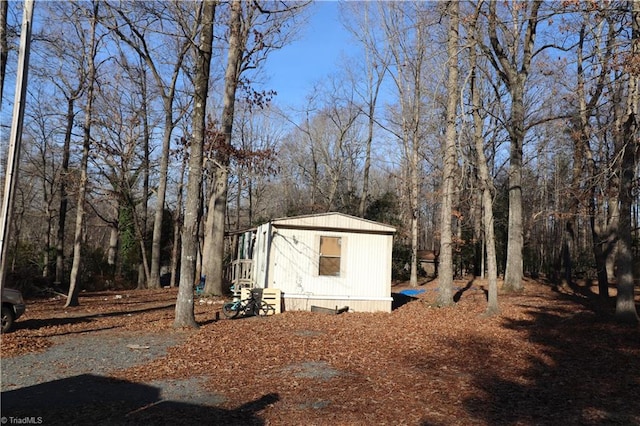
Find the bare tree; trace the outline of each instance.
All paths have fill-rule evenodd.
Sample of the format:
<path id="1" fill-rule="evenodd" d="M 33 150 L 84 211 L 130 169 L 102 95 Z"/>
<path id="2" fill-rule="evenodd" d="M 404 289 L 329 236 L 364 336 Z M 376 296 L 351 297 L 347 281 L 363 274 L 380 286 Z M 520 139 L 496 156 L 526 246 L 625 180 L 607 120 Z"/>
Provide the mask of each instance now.
<path id="1" fill-rule="evenodd" d="M 102 84 L 101 96 L 97 98 L 94 107 L 96 117 L 94 121 L 94 152 L 101 154 L 92 156 L 92 165 L 97 171 L 93 174 L 104 177 L 96 185 L 102 189 L 102 193 L 109 196 L 114 204 L 113 216 L 106 216 L 94 210 L 111 228 L 110 264 L 116 265 L 116 252 L 124 256 L 117 264 L 117 273 L 121 272 L 121 267 L 125 265 L 129 273 L 137 271 L 139 287 L 145 282 L 144 278 L 149 276 L 149 266 L 146 247 L 146 207 L 148 194 L 145 190 L 148 183 L 148 169 L 149 117 L 146 113 L 147 96 L 144 63 L 139 65 L 131 64 L 124 53 L 120 52 L 109 71 L 112 78 Z"/>
<path id="2" fill-rule="evenodd" d="M 392 60 L 388 74 L 393 80 L 398 93 L 399 103 L 399 129 L 396 134 L 402 145 L 402 153 L 407 165 L 406 169 L 408 193 L 408 214 L 411 251 L 410 258 L 410 286 L 417 286 L 417 265 L 420 181 L 421 151 L 423 140 L 425 107 L 423 100 L 426 90 L 424 86 L 427 63 L 427 41 L 428 23 L 426 19 L 426 8 L 420 3 L 410 3 L 388 3 L 383 6 L 382 21 L 386 40 Z"/>
<path id="3" fill-rule="evenodd" d="M 574 133 L 574 161 L 572 186 L 576 194 L 585 194 L 589 213 L 592 245 L 598 280 L 599 295 L 604 298 L 608 297 L 609 285 L 606 268 L 606 260 L 614 248 L 613 229 L 610 223 L 604 226 L 605 220 L 598 220 L 599 209 L 596 205 L 598 190 L 599 173 L 596 157 L 590 143 L 594 136 L 591 122 L 597 113 L 611 70 L 613 50 L 616 39 L 614 25 L 610 14 L 598 15 L 596 23 L 592 21 L 591 13 L 584 11 L 582 15 L 583 19 L 578 31 L 579 37 L 576 48 L 577 74 L 575 93 L 578 99 L 578 116 L 573 122 L 576 129 Z M 603 36 L 599 30 L 594 31 L 592 43 L 594 47 L 593 54 L 587 52 L 588 38 L 591 28 L 598 29 L 607 26 Z M 598 73 L 592 77 L 590 88 L 587 70 L 590 61 L 595 61 L 595 68 L 599 69 Z M 583 203 L 582 197 L 574 197 L 574 205 Z M 588 186 L 580 190 L 580 182 L 587 182 Z"/>
<path id="4" fill-rule="evenodd" d="M 487 21 L 488 25 L 489 46 L 479 43 L 510 94 L 510 114 L 507 129 L 510 139 L 509 192 L 509 223 L 507 249 L 507 262 L 504 285 L 505 291 L 520 291 L 523 287 L 523 258 L 524 236 L 522 202 L 522 171 L 523 145 L 525 138 L 525 86 L 531 67 L 532 59 L 536 53 L 534 49 L 539 10 L 542 4 L 541 0 L 519 3 L 511 3 L 513 24 L 509 26 L 500 17 L 497 11 L 498 2 L 488 1 Z M 518 34 L 524 28 L 524 34 Z"/>
<path id="5" fill-rule="evenodd" d="M 441 220 L 439 270 L 438 279 L 439 283 L 438 304 L 444 306 L 453 305 L 453 269 L 452 246 L 452 210 L 455 186 L 455 170 L 457 153 L 456 148 L 456 140 L 457 136 L 456 125 L 458 98 L 458 75 L 459 25 L 459 3 L 455 1 L 448 1 L 446 8 L 446 14 L 448 18 L 448 34 L 447 38 L 448 68 L 447 93 L 446 128 L 445 138 L 442 185 Z"/>
<path id="6" fill-rule="evenodd" d="M 234 115 L 234 106 L 241 68 L 241 62 L 248 33 L 248 28 L 243 25 L 242 5 L 240 1 L 235 0 L 230 3 L 231 11 L 229 25 L 229 40 L 228 59 L 225 74 L 225 86 L 223 102 L 222 123 L 222 136 L 224 140 L 223 145 L 217 150 L 214 167 L 214 179 L 205 226 L 205 240 L 203 250 L 203 263 L 202 274 L 207 278 L 205 292 L 212 294 L 223 294 L 222 282 L 223 270 L 225 217 L 227 206 L 228 177 L 230 161 L 230 153 Z"/>
<path id="7" fill-rule="evenodd" d="M 620 182 L 618 199 L 620 207 L 620 217 L 618 225 L 617 282 L 616 313 L 617 320 L 624 323 L 638 324 L 640 320 L 636 310 L 634 292 L 635 288 L 634 279 L 632 244 L 631 215 L 631 208 L 633 201 L 633 192 L 635 165 L 637 154 L 640 150 L 639 126 L 640 82 L 640 21 L 640 1 L 634 0 L 629 2 L 632 28 L 631 47 L 631 53 L 628 57 L 626 78 L 627 82 L 627 94 L 619 125 L 616 129 L 617 136 L 616 140 L 617 150 L 621 155 L 620 168 Z"/>
<path id="8" fill-rule="evenodd" d="M 181 158 L 181 162 L 180 171 L 178 175 L 177 194 L 176 206 L 173 215 L 173 242 L 171 254 L 170 286 L 175 288 L 178 284 L 178 275 L 179 257 L 181 249 L 181 230 L 183 222 L 183 205 L 184 183 L 184 178 L 188 162 L 187 147 L 184 138 L 181 148 L 177 149 Z"/>
<path id="9" fill-rule="evenodd" d="M 469 52 L 471 103 L 471 112 L 473 123 L 473 137 L 480 183 L 480 187 L 483 213 L 482 218 L 484 233 L 484 243 L 486 248 L 488 291 L 488 303 L 485 313 L 490 316 L 499 313 L 497 282 L 497 263 L 493 208 L 493 185 L 485 152 L 484 135 L 484 118 L 481 113 L 482 106 L 480 70 L 478 64 L 477 46 L 473 42 L 477 34 L 477 24 L 478 16 L 477 12 L 469 21 L 469 32 L 472 43 L 468 48 Z"/>
<path id="10" fill-rule="evenodd" d="M 282 123 L 275 120 L 276 116 L 271 107 L 263 109 L 257 109 L 245 102 L 240 102 L 236 107 L 234 130 L 238 143 L 238 154 L 234 160 L 232 165 L 229 189 L 229 199 L 235 198 L 235 224 L 230 224 L 231 229 L 243 229 L 254 225 L 255 218 L 269 216 L 265 211 L 270 196 L 265 193 L 269 178 L 276 174 L 277 166 L 276 150 L 283 131 L 280 127 Z M 234 206 L 229 206 L 228 211 L 233 211 Z M 235 190 L 235 197 L 230 196 Z"/>
<path id="11" fill-rule="evenodd" d="M 39 35 L 40 45 L 46 48 L 47 57 L 61 58 L 57 61 L 48 61 L 33 69 L 41 79 L 49 81 L 55 86 L 62 97 L 66 108 L 56 112 L 63 116 L 60 128 L 64 129 L 59 174 L 57 178 L 57 221 L 55 241 L 56 255 L 54 281 L 56 285 L 62 284 L 65 279 L 65 246 L 67 214 L 69 209 L 69 188 L 73 183 L 73 175 L 70 168 L 72 138 L 78 112 L 77 104 L 85 92 L 85 88 L 88 81 L 86 63 L 87 57 L 84 51 L 84 46 L 88 43 L 82 21 L 75 16 L 76 8 L 69 3 L 51 2 L 41 5 L 41 11 L 45 10 L 56 25 L 43 28 Z"/>
<path id="12" fill-rule="evenodd" d="M 38 197 L 41 201 L 42 217 L 43 222 L 39 227 L 35 221 L 30 221 L 30 229 L 42 229 L 41 235 L 44 240 L 42 246 L 42 277 L 49 277 L 51 273 L 51 261 L 50 257 L 56 213 L 56 192 L 60 175 L 59 171 L 60 163 L 55 147 L 55 138 L 57 131 L 55 116 L 52 112 L 52 108 L 48 94 L 45 89 L 32 81 L 32 87 L 31 92 L 39 105 L 38 109 L 32 110 L 28 125 L 24 127 L 23 134 L 28 137 L 22 148 L 22 152 L 26 163 L 22 172 L 25 176 L 31 174 L 35 180 L 39 181 Z M 40 86 L 34 90 L 35 85 Z"/>
<path id="13" fill-rule="evenodd" d="M 345 3 L 345 10 L 349 10 L 350 16 L 354 17 L 354 23 L 348 27 L 351 33 L 358 41 L 362 45 L 364 57 L 363 63 L 365 79 L 360 78 L 361 70 L 353 70 L 351 61 L 348 65 L 351 77 L 354 82 L 355 91 L 360 97 L 364 114 L 368 117 L 365 155 L 362 174 L 362 189 L 358 211 L 360 216 L 364 218 L 370 191 L 371 151 L 376 125 L 376 111 L 381 88 L 386 74 L 389 60 L 388 50 L 380 42 L 379 37 L 376 33 L 375 16 L 375 10 L 370 3 Z M 362 80 L 362 84 L 357 83 Z"/>
<path id="14" fill-rule="evenodd" d="M 319 188 L 324 198 L 324 211 L 333 211 L 337 207 L 342 211 L 353 214 L 354 203 L 344 197 L 352 198 L 355 193 L 355 187 L 353 166 L 357 161 L 360 135 L 358 121 L 361 111 L 361 106 L 355 103 L 353 87 L 348 85 L 343 85 L 339 78 L 328 81 L 331 87 L 328 92 L 326 102 L 313 120 L 314 128 L 310 129 L 312 133 L 314 149 L 318 151 L 324 182 Z M 342 202 L 338 203 L 338 198 L 343 198 Z"/>
<path id="15" fill-rule="evenodd" d="M 182 244 L 180 281 L 175 311 L 174 327 L 197 327 L 194 314 L 194 286 L 196 271 L 195 264 L 198 248 L 198 240 L 199 218 L 201 207 L 203 148 L 206 125 L 206 109 L 209 85 L 210 67 L 212 54 L 213 30 L 217 0 L 204 0 L 201 6 L 200 15 L 201 28 L 194 81 L 195 89 L 194 93 L 193 130 L 189 155 L 189 168 L 184 221 L 182 233 Z"/>
<path id="16" fill-rule="evenodd" d="M 186 54 L 192 48 L 198 29 L 188 18 L 189 3 L 175 2 L 171 8 L 168 4 L 161 5 L 169 14 L 173 16 L 176 34 L 169 37 L 169 41 L 159 41 L 163 43 L 172 43 L 173 49 L 156 49 L 150 40 L 153 32 L 163 32 L 166 27 L 156 29 L 145 27 L 149 17 L 166 17 L 165 10 L 153 10 L 148 4 L 141 2 L 127 3 L 134 7 L 134 11 L 139 14 L 139 22 L 134 20 L 137 15 L 119 5 L 110 7 L 111 13 L 109 27 L 140 56 L 149 68 L 161 97 L 164 115 L 162 146 L 153 230 L 151 260 L 148 288 L 160 288 L 160 274 L 162 226 L 167 188 L 167 178 L 170 156 L 171 137 L 177 121 L 185 114 L 185 110 L 179 111 L 176 118 L 175 97 Z M 174 59 L 156 56 L 158 51 L 167 52 L 174 52 Z M 164 71 L 163 66 L 168 60 L 170 64 L 169 72 Z M 155 40 L 158 41 L 157 33 Z"/>
<path id="17" fill-rule="evenodd" d="M 209 294 L 223 294 L 224 228 L 225 230 L 228 190 L 229 167 L 231 162 L 233 128 L 236 94 L 239 88 L 246 90 L 256 106 L 260 106 L 264 101 L 262 94 L 251 91 L 250 81 L 242 79 L 243 73 L 257 68 L 271 51 L 282 46 L 289 31 L 287 27 L 289 20 L 305 7 L 307 3 L 294 4 L 280 3 L 276 9 L 268 9 L 274 3 L 262 2 L 245 3 L 235 0 L 229 3 L 231 10 L 229 29 L 228 57 L 225 72 L 222 115 L 220 122 L 220 130 L 223 140 L 212 159 L 213 169 L 213 184 L 209 195 L 203 249 L 203 262 L 202 273 L 206 278 L 205 292 Z"/>
<path id="18" fill-rule="evenodd" d="M 73 259 L 70 280 L 70 285 L 65 306 L 66 307 L 79 305 L 78 295 L 79 291 L 79 274 L 82 256 L 85 203 L 87 188 L 87 173 L 89 153 L 91 145 L 91 129 L 93 109 L 94 94 L 96 82 L 96 57 L 98 49 L 98 36 L 97 32 L 99 5 L 99 1 L 93 1 L 89 17 L 90 21 L 89 39 L 86 47 L 87 77 L 87 98 L 84 110 L 83 141 L 83 147 L 80 168 L 80 177 L 77 198 L 76 225 L 75 224 Z"/>

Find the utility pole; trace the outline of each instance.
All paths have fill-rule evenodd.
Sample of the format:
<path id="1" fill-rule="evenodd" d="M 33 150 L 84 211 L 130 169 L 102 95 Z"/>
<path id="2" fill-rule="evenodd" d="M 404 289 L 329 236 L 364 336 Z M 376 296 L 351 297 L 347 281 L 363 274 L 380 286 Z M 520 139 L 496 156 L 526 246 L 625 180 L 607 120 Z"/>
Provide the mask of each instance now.
<path id="1" fill-rule="evenodd" d="M 18 58 L 18 63 L 13 110 L 4 186 L 2 209 L 0 219 L 0 288 L 4 288 L 8 253 L 8 247 L 15 190 L 17 183 L 21 142 L 28 74 L 29 52 L 31 36 L 34 0 L 24 0 L 23 17 Z"/>

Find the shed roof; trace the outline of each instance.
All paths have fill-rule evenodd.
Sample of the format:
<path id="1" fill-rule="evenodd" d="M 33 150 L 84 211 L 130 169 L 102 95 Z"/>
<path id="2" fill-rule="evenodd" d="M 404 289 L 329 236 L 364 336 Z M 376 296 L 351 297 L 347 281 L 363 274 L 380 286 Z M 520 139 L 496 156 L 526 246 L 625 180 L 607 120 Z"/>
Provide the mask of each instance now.
<path id="1" fill-rule="evenodd" d="M 329 213 L 314 214 L 292 217 L 276 219 L 270 221 L 274 227 L 297 229 L 313 229 L 346 232 L 350 232 L 380 234 L 392 234 L 396 232 L 395 227 L 377 222 L 337 212 L 327 212 Z"/>

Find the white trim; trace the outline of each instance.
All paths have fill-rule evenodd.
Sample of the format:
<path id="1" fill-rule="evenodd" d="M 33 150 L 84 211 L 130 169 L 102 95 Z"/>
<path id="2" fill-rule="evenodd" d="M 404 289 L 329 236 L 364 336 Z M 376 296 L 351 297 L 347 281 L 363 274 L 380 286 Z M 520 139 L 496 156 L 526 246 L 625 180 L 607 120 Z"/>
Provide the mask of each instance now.
<path id="1" fill-rule="evenodd" d="M 378 297 L 360 296 L 338 295 L 325 295 L 303 294 L 282 293 L 282 297 L 285 299 L 300 299 L 323 300 L 350 300 L 373 301 L 393 301 L 393 297 Z"/>

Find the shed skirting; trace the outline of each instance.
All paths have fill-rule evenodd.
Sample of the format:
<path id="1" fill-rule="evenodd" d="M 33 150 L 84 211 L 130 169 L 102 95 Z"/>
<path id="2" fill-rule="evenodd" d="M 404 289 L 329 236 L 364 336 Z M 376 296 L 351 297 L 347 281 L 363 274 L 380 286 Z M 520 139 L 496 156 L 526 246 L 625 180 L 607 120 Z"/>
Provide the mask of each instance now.
<path id="1" fill-rule="evenodd" d="M 345 296 L 301 294 L 291 294 L 283 293 L 282 298 L 283 298 L 284 310 L 310 310 L 312 305 L 322 307 L 333 309 L 348 306 L 350 312 L 391 312 L 392 303 L 393 301 L 392 297 Z"/>

